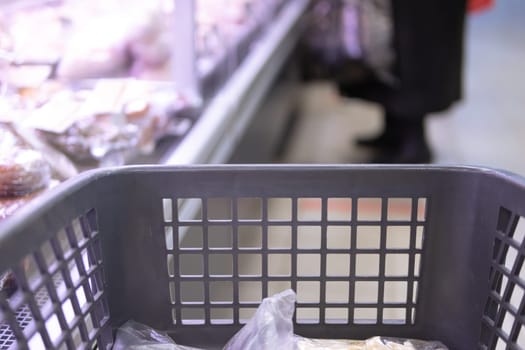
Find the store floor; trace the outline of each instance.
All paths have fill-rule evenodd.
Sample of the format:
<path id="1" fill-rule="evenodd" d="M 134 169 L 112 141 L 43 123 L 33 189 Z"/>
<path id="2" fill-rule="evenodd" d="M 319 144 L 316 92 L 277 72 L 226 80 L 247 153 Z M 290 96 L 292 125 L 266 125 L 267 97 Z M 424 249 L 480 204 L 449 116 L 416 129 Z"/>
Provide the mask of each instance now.
<path id="1" fill-rule="evenodd" d="M 525 158 L 522 153 L 525 147 L 525 70 L 525 2 L 521 0 L 497 1 L 496 8 L 484 14 L 471 16 L 468 20 L 465 79 L 465 99 L 454 108 L 429 119 L 427 125 L 427 133 L 435 155 L 435 162 L 441 164 L 464 164 L 490 166 L 504 169 L 525 175 Z M 382 122 L 379 108 L 373 104 L 339 98 L 334 88 L 329 84 L 318 84 L 305 87 L 302 95 L 301 116 L 282 162 L 299 163 L 364 163 L 370 155 L 365 150 L 355 147 L 352 141 L 356 136 L 374 134 L 381 129 Z"/>

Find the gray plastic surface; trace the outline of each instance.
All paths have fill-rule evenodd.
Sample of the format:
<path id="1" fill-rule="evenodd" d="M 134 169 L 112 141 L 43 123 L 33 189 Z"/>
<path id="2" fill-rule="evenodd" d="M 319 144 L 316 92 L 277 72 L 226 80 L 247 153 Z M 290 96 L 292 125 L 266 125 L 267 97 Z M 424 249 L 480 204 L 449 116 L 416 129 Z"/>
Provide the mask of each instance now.
<path id="1" fill-rule="evenodd" d="M 242 325 L 243 319 L 267 296 L 287 285 L 298 292 L 295 332 L 303 336 L 327 338 L 366 338 L 376 335 L 440 340 L 453 350 L 490 349 L 525 349 L 525 180 L 516 176 L 488 169 L 466 167 L 370 166 L 196 166 L 188 167 L 135 167 L 89 172 L 34 201 L 14 217 L 0 225 L 0 273 L 12 270 L 20 287 L 11 298 L 0 292 L 0 350 L 42 346 L 48 349 L 110 347 L 115 329 L 131 318 L 168 333 L 180 344 L 220 348 Z M 358 232 L 365 227 L 377 229 L 378 247 L 360 247 Z M 405 227 L 408 237 L 406 247 L 389 247 L 391 228 Z M 290 234 L 289 246 L 274 247 L 269 237 L 278 228 Z M 339 200 L 348 202 L 347 219 L 333 218 L 328 208 Z M 188 199 L 198 199 L 197 217 L 179 217 L 179 205 L 188 207 Z M 338 230 L 349 233 L 349 246 L 333 246 L 329 236 Z M 276 198 L 289 207 L 289 217 L 275 218 L 273 204 Z M 306 232 L 317 232 L 319 246 L 303 246 L 300 237 Z M 375 261 L 378 273 L 361 273 L 360 261 Z M 394 300 L 386 292 L 394 285 L 403 286 L 404 295 Z M 333 276 L 330 265 L 347 263 L 347 272 Z M 334 287 L 349 291 L 343 299 L 330 300 Z M 247 215 L 243 205 L 254 202 L 259 214 L 254 217 Z M 245 246 L 242 237 L 246 234 L 257 234 L 256 245 Z M 392 274 L 391 262 L 405 266 L 406 274 Z M 400 216 L 391 209 L 400 202 L 409 210 Z M 318 270 L 305 273 L 303 265 L 313 261 Z M 246 300 L 244 288 L 249 285 L 256 297 Z M 287 264 L 288 275 L 275 272 L 276 260 L 280 269 Z M 216 232 L 227 232 L 227 239 L 217 240 Z M 364 284 L 371 292 L 363 296 L 360 287 Z M 257 261 L 256 265 L 246 265 L 245 260 Z"/>

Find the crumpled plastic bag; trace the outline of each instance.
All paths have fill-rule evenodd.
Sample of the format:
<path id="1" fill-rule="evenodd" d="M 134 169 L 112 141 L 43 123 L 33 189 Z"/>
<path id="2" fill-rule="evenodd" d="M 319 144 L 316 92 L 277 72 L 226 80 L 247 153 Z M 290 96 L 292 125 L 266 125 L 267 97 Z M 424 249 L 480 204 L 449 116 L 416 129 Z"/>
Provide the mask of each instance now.
<path id="1" fill-rule="evenodd" d="M 296 293 L 290 289 L 263 300 L 252 319 L 238 332 L 230 340 L 223 348 L 223 350 L 274 350 L 278 349 L 289 350 L 404 350 L 447 350 L 448 348 L 439 342 L 432 342 L 383 337 L 376 337 L 364 340 L 310 339 L 294 335 L 293 328 L 293 316 L 295 309 Z M 145 349 L 172 350 L 197 350 L 199 349 L 176 345 L 170 337 L 138 323 L 129 320 L 118 332 L 114 350 L 122 350 L 126 349 L 135 350 Z"/>
<path id="2" fill-rule="evenodd" d="M 265 298 L 250 321 L 224 346 L 223 350 L 236 350 L 295 349 L 295 343 L 292 318 L 294 313 L 296 294 L 291 290 L 287 290 L 268 298 Z M 128 321 L 118 330 L 113 350 L 144 350 L 148 349 L 167 350 L 199 350 L 195 348 L 178 345 L 167 335 L 134 321 Z"/>
<path id="3" fill-rule="evenodd" d="M 253 317 L 226 345 L 222 350 L 273 350 L 277 349 L 304 350 L 422 350 L 448 350 L 441 342 L 429 342 L 414 340 L 380 337 L 376 337 L 361 341 L 353 340 L 309 339 L 294 335 L 292 318 L 295 310 L 296 293 L 292 290 L 287 290 L 268 298 L 264 299 Z"/>
<path id="4" fill-rule="evenodd" d="M 293 323 L 292 318 L 294 313 L 296 297 L 295 292 L 291 290 L 287 290 L 268 298 L 265 298 L 250 321 L 227 343 L 223 350 L 237 350 L 241 349 L 246 350 L 295 349 L 295 342 L 293 332 Z"/>
<path id="5" fill-rule="evenodd" d="M 178 345 L 167 335 L 151 328 L 147 326 L 134 321 L 128 321 L 117 331 L 115 344 L 114 342 L 113 350 L 145 350 L 149 349 L 154 350 L 198 350 L 200 349 Z"/>

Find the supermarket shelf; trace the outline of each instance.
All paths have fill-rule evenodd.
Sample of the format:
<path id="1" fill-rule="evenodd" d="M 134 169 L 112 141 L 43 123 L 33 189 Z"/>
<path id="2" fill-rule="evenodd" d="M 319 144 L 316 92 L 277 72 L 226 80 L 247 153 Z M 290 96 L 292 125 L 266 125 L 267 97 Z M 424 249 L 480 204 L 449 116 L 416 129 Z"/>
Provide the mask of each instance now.
<path id="1" fill-rule="evenodd" d="M 161 163 L 170 164 L 223 163 L 228 160 L 245 131 L 271 87 L 273 82 L 293 50 L 301 33 L 302 18 L 309 4 L 310 0 L 294 0 L 288 2 L 266 32 L 254 46 L 251 52 L 223 88 L 212 100 L 191 130 L 182 141 L 166 152 L 165 156 L 161 159 Z"/>

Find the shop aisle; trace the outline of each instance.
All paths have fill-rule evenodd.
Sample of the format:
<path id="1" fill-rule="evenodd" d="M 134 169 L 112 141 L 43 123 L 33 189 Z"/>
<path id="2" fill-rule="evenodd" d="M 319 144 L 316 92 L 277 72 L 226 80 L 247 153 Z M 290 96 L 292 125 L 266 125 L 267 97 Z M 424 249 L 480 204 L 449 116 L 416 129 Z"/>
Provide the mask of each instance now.
<path id="1" fill-rule="evenodd" d="M 454 108 L 429 120 L 427 132 L 435 154 L 435 162 L 441 164 L 463 164 L 480 165 L 501 168 L 525 175 L 525 158 L 522 151 L 525 147 L 525 44 L 523 38 L 525 34 L 525 2 L 518 0 L 497 1 L 495 8 L 484 14 L 472 16 L 468 19 L 467 35 L 465 81 L 465 100 Z M 302 114 L 285 155 L 280 161 L 296 163 L 362 163 L 371 155 L 351 144 L 356 136 L 376 133 L 381 127 L 380 110 L 373 104 L 339 98 L 334 88 L 329 84 L 315 84 L 304 88 L 301 108 Z"/>

